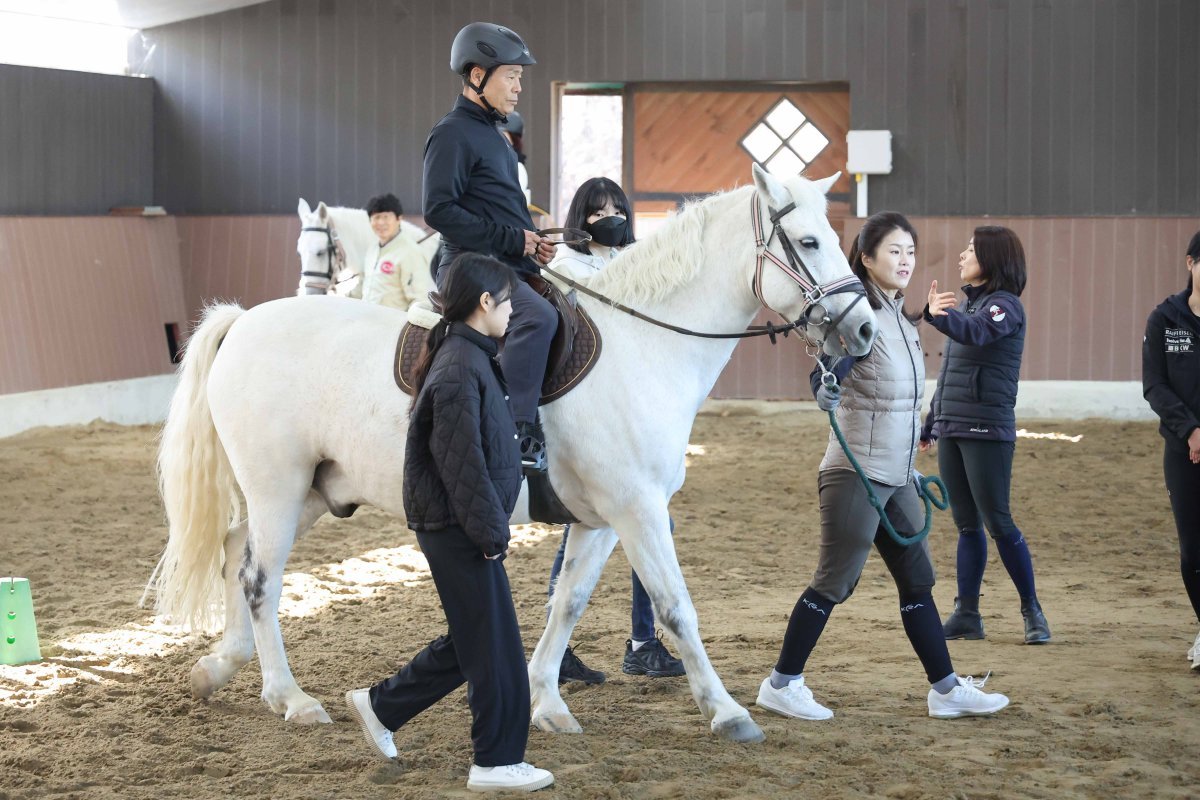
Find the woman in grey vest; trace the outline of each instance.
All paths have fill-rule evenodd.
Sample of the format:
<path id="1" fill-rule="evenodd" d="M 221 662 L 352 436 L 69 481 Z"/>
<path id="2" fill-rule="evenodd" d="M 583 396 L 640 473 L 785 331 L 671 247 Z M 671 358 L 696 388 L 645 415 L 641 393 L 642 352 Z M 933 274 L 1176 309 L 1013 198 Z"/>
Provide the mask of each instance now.
<path id="1" fill-rule="evenodd" d="M 762 682 L 756 704 L 784 716 L 814 720 L 829 719 L 834 713 L 816 701 L 803 676 L 805 664 L 835 606 L 845 601 L 854 590 L 872 546 L 878 550 L 896 583 L 902 624 L 932 686 L 926 699 L 930 717 L 947 718 L 996 713 L 1009 703 L 1003 694 L 981 692 L 982 681 L 958 677 L 953 669 L 932 592 L 935 576 L 926 541 L 904 548 L 887 535 L 859 477 L 831 432 L 818 480 L 821 521 L 821 535 L 815 576 L 794 607 L 774 671 Z M 850 265 L 867 289 L 868 299 L 877 316 L 879 333 L 871 352 L 862 358 L 822 363 L 837 376 L 841 389 L 825 387 L 819 366 L 811 375 L 814 393 L 822 410 L 836 410 L 838 423 L 895 529 L 912 535 L 924 525 L 924 510 L 913 469 L 918 437 L 924 382 L 923 354 L 914 320 L 903 311 L 903 293 L 914 268 L 917 234 L 906 218 L 892 211 L 869 217 L 850 252 Z"/>
<path id="2" fill-rule="evenodd" d="M 943 627 L 947 639 L 984 639 L 979 600 L 987 556 L 985 525 L 1019 594 L 1027 644 L 1044 643 L 1052 636 L 1036 595 L 1033 567 L 1026 540 L 1013 521 L 1009 507 L 1012 464 L 1016 440 L 1015 406 L 1026 325 L 1020 297 L 1026 283 L 1026 266 L 1022 243 L 1011 229 L 999 226 L 978 226 L 959 263 L 965 298 L 955 309 L 955 292 L 939 293 L 934 280 L 923 317 L 949 338 L 930 413 L 922 433 L 921 450 L 938 440 L 938 467 L 947 489 L 959 538 L 957 550 L 958 595 L 954 611 Z"/>

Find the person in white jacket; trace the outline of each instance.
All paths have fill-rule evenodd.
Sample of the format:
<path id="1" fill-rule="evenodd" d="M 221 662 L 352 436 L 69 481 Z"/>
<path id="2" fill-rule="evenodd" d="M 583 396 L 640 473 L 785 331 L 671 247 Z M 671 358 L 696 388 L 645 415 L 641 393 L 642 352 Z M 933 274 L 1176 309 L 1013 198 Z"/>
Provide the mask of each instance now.
<path id="1" fill-rule="evenodd" d="M 566 227 L 583 230 L 593 238 L 584 245 L 559 245 L 549 269 L 573 280 L 586 279 L 604 268 L 621 248 L 634 242 L 630 221 L 631 215 L 628 199 L 619 185 L 610 179 L 600 177 L 587 180 L 577 191 L 567 214 Z M 636 573 L 632 573 L 631 635 L 627 643 L 621 671 L 627 674 L 654 677 L 673 677 L 685 675 L 685 670 L 681 660 L 672 656 L 656 635 L 651 601 Z M 578 680 L 590 684 L 603 683 L 606 673 L 588 668 L 568 646 L 560 666 L 559 682 Z M 549 594 L 553 595 L 555 583 L 562 566 L 566 543 L 570 530 L 567 526 L 551 572 Z M 553 275 L 544 273 L 548 279 L 557 282 Z"/>
<path id="2" fill-rule="evenodd" d="M 366 209 L 373 230 L 380 244 L 368 250 L 363 267 L 364 280 L 362 300 L 409 312 L 414 304 L 425 300 L 432 284 L 428 266 L 429 259 L 401 225 L 402 205 L 394 194 L 389 193 L 369 199 Z"/>

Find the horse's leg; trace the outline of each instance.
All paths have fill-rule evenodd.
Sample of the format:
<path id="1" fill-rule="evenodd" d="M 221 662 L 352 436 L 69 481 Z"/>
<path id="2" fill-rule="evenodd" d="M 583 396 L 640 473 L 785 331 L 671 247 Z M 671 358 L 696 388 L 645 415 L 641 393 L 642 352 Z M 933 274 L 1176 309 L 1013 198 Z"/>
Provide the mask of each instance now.
<path id="1" fill-rule="evenodd" d="M 651 598 L 656 621 L 674 637 L 686 669 L 692 693 L 702 714 L 711 721 L 711 728 L 719 737 L 736 742 L 757 742 L 766 738 L 746 709 L 735 702 L 725 689 L 709 660 L 699 635 L 697 616 L 681 572 L 669 527 L 669 518 L 666 507 L 626 508 L 612 516 L 627 557 Z"/>
<path id="2" fill-rule="evenodd" d="M 200 658 L 193 667 L 191 673 L 191 686 L 193 698 L 206 699 L 229 682 L 240 668 L 250 661 L 254 653 L 254 638 L 250 610 L 238 575 L 245 551 L 249 528 L 248 520 L 244 519 L 229 529 L 224 545 L 225 625 L 221 639 L 210 653 Z M 327 510 L 325 502 L 314 492 L 309 492 L 295 536 L 299 539 Z"/>
<path id="3" fill-rule="evenodd" d="M 550 604 L 550 612 L 546 627 L 529 664 L 529 673 L 533 723 L 542 730 L 555 733 L 582 733 L 582 728 L 570 712 L 560 694 L 558 681 L 559 669 L 572 630 L 582 615 L 601 572 L 617 540 L 612 529 L 590 529 L 577 524 L 572 526 L 564 557 L 564 561 Z"/>
<path id="4" fill-rule="evenodd" d="M 304 693 L 297 684 L 288 665 L 278 617 L 283 572 L 303 514 L 310 505 L 304 499 L 308 490 L 307 484 L 287 487 L 285 472 L 271 475 L 270 491 L 246 492 L 249 531 L 238 577 L 248 608 L 263 676 L 262 698 L 276 714 L 284 715 L 285 720 L 305 724 L 332 722 L 320 702 Z"/>

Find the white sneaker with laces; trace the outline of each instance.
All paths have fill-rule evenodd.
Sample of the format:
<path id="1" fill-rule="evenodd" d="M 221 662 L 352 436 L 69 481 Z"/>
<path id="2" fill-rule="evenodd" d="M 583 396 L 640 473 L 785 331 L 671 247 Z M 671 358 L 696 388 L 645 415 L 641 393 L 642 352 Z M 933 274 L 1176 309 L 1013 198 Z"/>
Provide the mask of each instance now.
<path id="1" fill-rule="evenodd" d="M 393 739 L 393 734 L 379 720 L 372 709 L 369 697 L 369 688 L 346 691 L 345 700 L 352 716 L 358 723 L 366 739 L 376 754 L 388 761 L 397 758 L 397 751 Z"/>
<path id="2" fill-rule="evenodd" d="M 1200 670 L 1200 633 L 1198 633 L 1192 647 L 1188 650 L 1187 657 L 1190 662 L 1191 660 L 1191 668 L 1194 670 Z"/>
<path id="3" fill-rule="evenodd" d="M 554 778 L 551 772 L 524 762 L 511 765 L 490 767 L 471 766 L 466 788 L 476 792 L 499 791 L 535 791 L 554 784 Z"/>
<path id="4" fill-rule="evenodd" d="M 803 676 L 799 676 L 781 689 L 777 689 L 772 686 L 769 677 L 763 680 L 756 702 L 756 705 L 784 716 L 810 720 L 824 720 L 834 717 L 833 711 L 816 702 L 810 689 L 805 685 Z"/>
<path id="5" fill-rule="evenodd" d="M 991 672 L 982 679 L 977 680 L 970 676 L 958 676 L 958 685 L 948 693 L 943 695 L 931 688 L 928 695 L 928 712 L 930 717 L 947 719 L 968 716 L 979 716 L 993 714 L 1005 708 L 1009 703 L 1009 698 L 999 693 L 989 693 L 981 691 Z"/>

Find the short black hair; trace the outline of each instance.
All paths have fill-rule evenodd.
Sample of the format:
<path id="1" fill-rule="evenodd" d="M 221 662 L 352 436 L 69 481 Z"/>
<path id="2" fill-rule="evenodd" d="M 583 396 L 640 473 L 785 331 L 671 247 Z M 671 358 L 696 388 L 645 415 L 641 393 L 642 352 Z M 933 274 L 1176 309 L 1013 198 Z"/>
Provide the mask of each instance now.
<path id="1" fill-rule="evenodd" d="M 385 194 L 373 197 L 367 202 L 366 209 L 368 216 L 372 216 L 379 213 L 392 212 L 398 217 L 403 216 L 403 209 L 400 200 L 391 192 Z"/>
<path id="2" fill-rule="evenodd" d="M 1200 262 L 1200 231 L 1197 231 L 1191 239 L 1186 251 L 1186 255 L 1191 258 L 1193 262 Z M 1193 290 L 1193 283 L 1190 271 L 1186 291 L 1190 295 Z"/>
<path id="3" fill-rule="evenodd" d="M 1004 290 L 1020 297 L 1025 287 L 1027 278 L 1026 261 L 1022 243 L 1013 230 L 1002 226 L 981 226 L 974 229 L 973 238 L 974 253 L 979 264 L 987 293 Z"/>
<path id="4" fill-rule="evenodd" d="M 565 227 L 573 229 L 584 229 L 590 215 L 610 204 L 628 220 L 625 240 L 618 246 L 625 246 L 634 242 L 632 230 L 633 217 L 627 195 L 615 181 L 605 177 L 595 177 L 584 182 L 575 193 L 567 214 Z M 588 244 L 569 245 L 567 246 L 582 253 L 589 253 Z"/>

